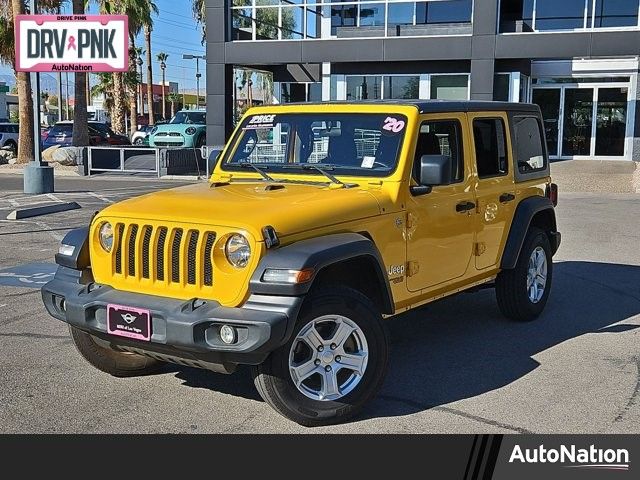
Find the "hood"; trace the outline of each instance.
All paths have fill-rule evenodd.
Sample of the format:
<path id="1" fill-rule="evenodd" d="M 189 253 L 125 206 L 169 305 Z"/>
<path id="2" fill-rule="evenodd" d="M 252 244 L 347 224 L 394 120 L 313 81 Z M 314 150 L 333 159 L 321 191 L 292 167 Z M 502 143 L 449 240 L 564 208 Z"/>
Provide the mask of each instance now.
<path id="1" fill-rule="evenodd" d="M 131 199 L 109 206 L 100 213 L 99 217 L 111 217 L 143 220 L 176 221 L 193 224 L 226 226 L 246 230 L 257 238 L 262 238 L 261 228 L 271 224 L 281 237 L 311 229 L 355 220 L 380 214 L 380 205 L 371 193 L 360 188 L 338 189 L 320 185 L 307 185 L 279 183 L 271 185 L 260 182 L 242 182 L 213 187 L 208 182 L 153 193 Z"/>

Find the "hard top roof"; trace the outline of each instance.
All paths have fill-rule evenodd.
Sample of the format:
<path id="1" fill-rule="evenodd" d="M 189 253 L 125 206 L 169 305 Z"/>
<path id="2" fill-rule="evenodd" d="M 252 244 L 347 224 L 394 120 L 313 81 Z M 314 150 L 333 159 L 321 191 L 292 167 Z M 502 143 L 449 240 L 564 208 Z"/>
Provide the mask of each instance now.
<path id="1" fill-rule="evenodd" d="M 469 101 L 447 100 L 363 100 L 361 101 L 338 101 L 284 104 L 285 105 L 357 105 L 361 104 L 366 105 L 373 105 L 380 104 L 389 105 L 412 106 L 416 107 L 420 113 L 472 112 L 483 111 L 511 111 L 533 113 L 539 113 L 539 106 L 534 104 L 521 103 L 486 101 Z"/>

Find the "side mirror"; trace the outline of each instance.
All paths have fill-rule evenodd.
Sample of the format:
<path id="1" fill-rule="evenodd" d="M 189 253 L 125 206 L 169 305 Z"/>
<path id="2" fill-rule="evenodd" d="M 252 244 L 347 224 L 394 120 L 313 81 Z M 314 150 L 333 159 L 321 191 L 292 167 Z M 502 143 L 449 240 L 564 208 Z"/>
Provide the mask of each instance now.
<path id="1" fill-rule="evenodd" d="M 207 161 L 207 177 L 211 176 L 220 158 L 222 152 L 225 146 L 215 146 L 213 147 L 209 147 L 209 153 Z"/>
<path id="2" fill-rule="evenodd" d="M 450 156 L 440 155 L 423 155 L 420 159 L 420 165 L 417 174 L 417 180 L 419 185 L 411 188 L 411 193 L 416 196 L 430 193 L 434 186 L 448 185 L 453 182 L 452 159 Z"/>

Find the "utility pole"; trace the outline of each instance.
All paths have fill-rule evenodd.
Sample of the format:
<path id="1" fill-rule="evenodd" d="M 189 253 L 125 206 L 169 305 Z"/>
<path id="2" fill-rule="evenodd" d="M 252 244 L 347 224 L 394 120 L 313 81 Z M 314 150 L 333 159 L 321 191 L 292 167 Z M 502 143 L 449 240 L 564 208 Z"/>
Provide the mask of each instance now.
<path id="1" fill-rule="evenodd" d="M 24 194 L 37 194 L 52 193 L 54 190 L 54 175 L 53 168 L 42 162 L 40 123 L 40 73 L 32 73 L 32 93 L 34 117 L 33 135 L 34 153 L 33 161 L 28 164 L 24 170 L 23 180 Z M 30 0 L 30 12 L 32 15 L 37 14 L 37 0 Z"/>

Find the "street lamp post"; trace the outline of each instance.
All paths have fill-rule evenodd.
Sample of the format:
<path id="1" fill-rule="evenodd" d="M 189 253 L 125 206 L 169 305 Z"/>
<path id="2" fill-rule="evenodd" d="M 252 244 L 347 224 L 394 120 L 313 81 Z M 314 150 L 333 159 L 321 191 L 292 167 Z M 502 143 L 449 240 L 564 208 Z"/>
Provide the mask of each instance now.
<path id="1" fill-rule="evenodd" d="M 142 84 L 143 78 L 143 59 L 138 56 L 136 63 L 140 69 L 138 85 L 139 93 L 139 98 L 140 106 L 139 111 L 142 116 L 144 116 L 144 101 Z M 138 119 L 136 117 L 135 122 L 136 127 Z"/>
<path id="2" fill-rule="evenodd" d="M 166 108 L 165 87 L 166 89 L 165 82 L 165 71 L 167 66 L 165 62 L 161 60 L 160 67 L 162 71 L 162 108 L 163 120 L 166 120 Z"/>
<path id="3" fill-rule="evenodd" d="M 205 60 L 207 56 L 200 55 L 183 54 L 183 59 L 188 60 L 196 59 L 196 108 L 198 109 L 200 105 L 199 103 L 200 85 L 200 79 L 202 76 L 199 70 L 199 60 Z"/>
<path id="4" fill-rule="evenodd" d="M 25 194 L 37 194 L 52 193 L 54 190 L 54 179 L 53 168 L 42 162 L 40 123 L 40 107 L 41 103 L 40 94 L 40 73 L 32 73 L 32 78 L 33 122 L 34 120 L 33 133 L 34 156 L 33 159 L 26 167 L 23 175 L 23 190 Z M 30 13 L 34 16 L 37 12 L 37 0 L 30 0 Z"/>

